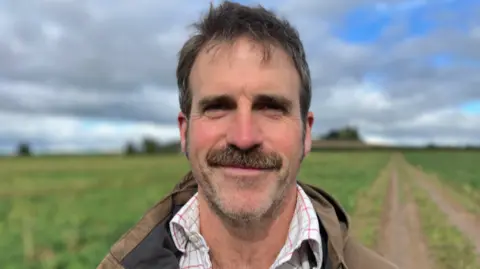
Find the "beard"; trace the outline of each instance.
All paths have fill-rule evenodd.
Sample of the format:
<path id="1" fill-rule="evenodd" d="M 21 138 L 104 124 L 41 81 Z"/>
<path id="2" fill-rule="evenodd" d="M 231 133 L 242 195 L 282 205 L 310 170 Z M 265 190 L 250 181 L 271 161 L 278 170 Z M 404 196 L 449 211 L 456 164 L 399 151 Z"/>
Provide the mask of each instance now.
<path id="1" fill-rule="evenodd" d="M 199 160 L 192 160 L 189 154 L 190 150 L 189 143 L 189 122 L 187 125 L 185 147 L 185 156 L 191 161 L 192 169 L 192 173 L 210 209 L 227 224 L 234 228 L 240 228 L 248 232 L 250 225 L 267 225 L 269 221 L 274 219 L 281 213 L 281 209 L 290 188 L 296 181 L 291 174 L 292 171 L 296 173 L 305 156 L 304 152 L 305 128 L 302 133 L 302 138 L 300 142 L 301 151 L 298 160 L 297 167 L 291 167 L 288 162 L 283 160 L 281 155 L 275 152 L 264 153 L 259 146 L 249 150 L 242 150 L 230 145 L 223 148 L 210 150 L 206 157 L 206 164 Z M 254 207 L 240 209 L 229 206 L 228 201 L 234 197 L 227 197 L 222 188 L 225 180 L 221 174 L 215 172 L 215 168 L 228 166 L 259 169 L 263 169 L 271 173 L 275 173 L 275 179 L 269 185 L 265 194 L 266 198 L 261 205 Z M 239 178 L 228 179 L 237 190 L 254 190 L 263 184 L 268 185 L 267 179 Z"/>
<path id="2" fill-rule="evenodd" d="M 273 152 L 263 152 L 259 147 L 246 151 L 230 146 L 212 150 L 206 155 L 206 165 L 201 166 L 193 172 L 202 193 L 211 210 L 225 222 L 235 228 L 246 228 L 255 225 L 265 224 L 274 219 L 279 215 L 289 188 L 296 181 L 291 179 L 289 165 L 283 160 L 280 154 Z M 227 177 L 221 172 L 223 167 L 233 167 L 251 169 L 259 169 L 265 171 L 260 176 L 250 177 Z"/>

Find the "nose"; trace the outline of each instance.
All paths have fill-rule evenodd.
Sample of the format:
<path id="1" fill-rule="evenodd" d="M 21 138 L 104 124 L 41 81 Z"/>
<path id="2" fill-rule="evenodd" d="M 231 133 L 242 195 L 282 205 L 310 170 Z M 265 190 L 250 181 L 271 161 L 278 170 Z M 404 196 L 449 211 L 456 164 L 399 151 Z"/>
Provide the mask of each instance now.
<path id="1" fill-rule="evenodd" d="M 261 132 L 260 127 L 250 109 L 245 109 L 241 110 L 237 110 L 234 117 L 230 124 L 230 127 L 227 132 L 227 143 L 232 146 L 245 151 L 260 146 L 262 142 Z"/>

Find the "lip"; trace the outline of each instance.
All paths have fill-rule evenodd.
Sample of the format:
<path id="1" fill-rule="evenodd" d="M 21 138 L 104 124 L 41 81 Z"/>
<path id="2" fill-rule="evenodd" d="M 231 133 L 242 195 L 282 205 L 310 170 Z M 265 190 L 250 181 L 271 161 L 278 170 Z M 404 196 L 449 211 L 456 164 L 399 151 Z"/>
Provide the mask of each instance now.
<path id="1" fill-rule="evenodd" d="M 266 173 L 264 172 L 268 172 L 268 170 L 260 169 L 245 168 L 225 167 L 220 167 L 221 170 L 228 176 L 256 176 Z"/>

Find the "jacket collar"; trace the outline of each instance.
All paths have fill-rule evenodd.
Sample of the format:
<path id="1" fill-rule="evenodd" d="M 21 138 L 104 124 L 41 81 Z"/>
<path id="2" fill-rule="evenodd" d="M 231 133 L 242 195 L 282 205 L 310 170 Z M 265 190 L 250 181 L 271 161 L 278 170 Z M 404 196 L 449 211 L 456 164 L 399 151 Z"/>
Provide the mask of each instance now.
<path id="1" fill-rule="evenodd" d="M 141 220 L 116 243 L 112 246 L 111 255 L 124 269 L 143 268 L 157 268 L 159 265 L 162 268 L 178 268 L 178 259 L 181 254 L 176 248 L 169 233 L 168 223 L 178 209 L 186 203 L 197 191 L 198 186 L 190 170 L 174 188 L 172 192 L 160 201 L 145 214 Z M 301 182 L 297 182 L 303 189 L 310 198 L 317 214 L 321 225 L 326 233 L 328 238 L 326 260 L 328 269 L 346 268 L 343 253 L 346 236 L 349 225 L 349 220 L 346 213 L 339 204 L 327 193 L 319 188 Z"/>
<path id="2" fill-rule="evenodd" d="M 347 232 L 350 222 L 348 215 L 338 202 L 329 194 L 325 191 L 312 185 L 301 182 L 297 182 L 310 198 L 320 221 L 328 236 L 328 251 L 334 269 L 342 265 L 346 268 L 343 252 Z M 197 192 L 197 184 L 190 170 L 177 185 L 174 189 L 173 195 L 176 203 L 180 204 L 184 204 Z"/>
<path id="3" fill-rule="evenodd" d="M 343 253 L 350 222 L 348 215 L 340 205 L 333 197 L 323 190 L 314 186 L 301 182 L 298 183 L 310 198 L 321 223 L 328 236 L 328 247 L 329 257 L 331 260 L 333 268 L 347 268 Z"/>

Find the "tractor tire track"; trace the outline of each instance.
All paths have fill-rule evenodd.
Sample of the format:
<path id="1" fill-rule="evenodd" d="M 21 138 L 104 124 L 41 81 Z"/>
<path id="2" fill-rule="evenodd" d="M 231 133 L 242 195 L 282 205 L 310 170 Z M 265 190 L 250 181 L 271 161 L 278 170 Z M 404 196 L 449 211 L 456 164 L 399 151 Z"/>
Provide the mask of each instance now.
<path id="1" fill-rule="evenodd" d="M 480 216 L 476 216 L 466 210 L 462 206 L 446 195 L 436 186 L 430 183 L 421 176 L 417 182 L 419 186 L 427 192 L 432 200 L 447 217 L 451 223 L 459 229 L 472 243 L 474 245 L 477 256 L 477 259 L 480 263 Z"/>
<path id="2" fill-rule="evenodd" d="M 417 268 L 428 269 L 433 268 L 429 259 L 427 246 L 423 240 L 418 213 L 417 212 L 417 206 L 409 195 L 405 195 L 405 204 L 401 204 L 399 198 L 399 183 L 398 174 L 394 172 L 389 184 L 382 223 L 382 231 L 380 241 L 378 246 L 378 250 L 381 254 L 394 263 L 401 269 L 406 269 Z"/>

